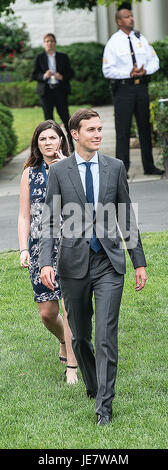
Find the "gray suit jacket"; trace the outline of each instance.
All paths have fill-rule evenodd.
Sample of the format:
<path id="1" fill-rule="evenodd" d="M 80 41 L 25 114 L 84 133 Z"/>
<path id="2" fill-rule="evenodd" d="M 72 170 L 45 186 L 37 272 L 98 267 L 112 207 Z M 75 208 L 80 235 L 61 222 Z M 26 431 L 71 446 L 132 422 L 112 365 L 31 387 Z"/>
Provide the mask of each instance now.
<path id="1" fill-rule="evenodd" d="M 67 235 L 67 229 L 63 230 L 60 245 L 58 259 L 58 273 L 61 278 L 84 278 L 87 272 L 89 261 L 89 252 L 90 248 L 89 243 L 90 236 L 86 232 L 86 225 L 89 230 L 91 223 L 91 212 L 86 199 L 74 153 L 72 156 L 50 166 L 48 177 L 46 200 L 42 220 L 42 229 L 40 241 L 40 270 L 43 266 L 52 265 L 52 253 L 54 240 L 57 236 L 56 229 L 59 225 L 60 208 L 59 203 L 61 200 L 61 208 L 63 212 L 64 227 L 70 228 L 70 222 L 73 230 Z M 134 215 L 130 207 L 130 200 L 125 168 L 123 162 L 120 160 L 98 153 L 99 163 L 99 194 L 98 205 L 94 222 L 94 227 L 99 219 L 99 229 L 103 229 L 102 234 L 98 237 L 115 270 L 119 273 L 124 274 L 126 270 L 125 261 L 125 251 L 123 243 L 124 237 L 134 268 L 147 265 L 146 263 L 141 242 Z M 114 223 L 118 218 L 120 221 L 120 227 Z M 102 215 L 102 207 L 106 205 L 106 209 Z M 73 219 L 72 212 L 74 208 L 76 214 Z M 112 210 L 109 215 L 108 211 L 109 205 Z M 130 228 L 130 219 L 131 221 L 131 231 Z M 77 228 L 74 232 L 74 226 Z"/>

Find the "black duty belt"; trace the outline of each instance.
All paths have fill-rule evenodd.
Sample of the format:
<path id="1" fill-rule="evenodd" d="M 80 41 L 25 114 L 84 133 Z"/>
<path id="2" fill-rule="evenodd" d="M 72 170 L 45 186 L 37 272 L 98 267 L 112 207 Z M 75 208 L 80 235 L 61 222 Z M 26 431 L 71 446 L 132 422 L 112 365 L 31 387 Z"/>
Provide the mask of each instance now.
<path id="1" fill-rule="evenodd" d="M 127 85 L 125 84 L 133 85 L 148 84 L 148 77 L 144 76 L 140 78 L 134 78 L 120 79 L 116 80 L 116 84 L 121 85 Z"/>

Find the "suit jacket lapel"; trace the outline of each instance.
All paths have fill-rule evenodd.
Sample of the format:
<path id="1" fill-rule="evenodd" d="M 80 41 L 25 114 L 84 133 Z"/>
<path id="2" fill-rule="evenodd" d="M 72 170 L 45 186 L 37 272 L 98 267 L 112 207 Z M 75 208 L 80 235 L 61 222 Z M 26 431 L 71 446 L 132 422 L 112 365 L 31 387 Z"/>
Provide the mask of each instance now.
<path id="1" fill-rule="evenodd" d="M 46 52 L 44 52 L 43 59 L 43 63 L 45 67 L 46 70 L 48 70 L 48 58 Z"/>
<path id="2" fill-rule="evenodd" d="M 81 201 L 84 206 L 87 202 L 83 187 L 79 172 L 77 163 L 76 162 L 75 154 L 73 154 L 71 158 L 69 160 L 69 176 L 77 194 Z"/>
<path id="3" fill-rule="evenodd" d="M 56 51 L 55 56 L 56 70 L 58 73 L 60 69 L 59 64 L 59 56 L 57 52 Z"/>
<path id="4" fill-rule="evenodd" d="M 109 175 L 108 165 L 102 154 L 98 153 L 99 163 L 99 191 L 98 202 L 103 203 L 107 188 Z"/>
<path id="5" fill-rule="evenodd" d="M 56 71 L 60 73 L 62 72 L 62 57 L 59 53 L 59 52 L 56 51 L 55 55 L 56 67 Z"/>

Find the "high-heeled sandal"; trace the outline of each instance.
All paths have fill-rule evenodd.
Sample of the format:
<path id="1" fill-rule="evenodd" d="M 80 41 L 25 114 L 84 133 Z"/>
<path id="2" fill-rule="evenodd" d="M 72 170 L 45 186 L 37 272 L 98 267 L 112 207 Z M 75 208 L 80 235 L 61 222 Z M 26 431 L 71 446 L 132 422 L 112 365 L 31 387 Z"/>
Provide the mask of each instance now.
<path id="1" fill-rule="evenodd" d="M 77 369 L 77 366 L 72 366 L 68 365 L 66 366 L 65 375 L 67 374 L 67 370 L 68 368 L 71 369 Z M 67 384 L 72 385 L 76 384 L 78 381 L 77 374 L 75 380 L 76 381 L 71 382 L 67 382 Z M 67 376 L 66 377 L 67 379 Z"/>
<path id="2" fill-rule="evenodd" d="M 59 358 L 61 362 L 65 362 L 66 363 L 67 362 L 67 358 L 63 356 L 59 356 Z M 65 344 L 65 341 L 63 342 L 60 341 L 60 344 Z"/>

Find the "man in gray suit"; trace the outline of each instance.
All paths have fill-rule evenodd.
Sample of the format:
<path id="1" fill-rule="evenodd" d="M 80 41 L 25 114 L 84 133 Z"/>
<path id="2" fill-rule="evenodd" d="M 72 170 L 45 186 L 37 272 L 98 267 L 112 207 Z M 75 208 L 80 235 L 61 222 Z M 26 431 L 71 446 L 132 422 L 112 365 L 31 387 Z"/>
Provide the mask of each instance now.
<path id="1" fill-rule="evenodd" d="M 117 345 L 118 317 L 123 288 L 125 268 L 125 254 L 124 243 L 126 244 L 135 270 L 137 292 L 144 287 L 146 281 L 145 258 L 129 196 L 126 172 L 123 161 L 103 155 L 98 152 L 102 137 L 102 126 L 100 118 L 96 111 L 85 109 L 80 109 L 69 120 L 69 125 L 72 136 L 76 143 L 76 151 L 72 156 L 52 165 L 49 171 L 45 210 L 43 212 L 43 222 L 40 252 L 41 280 L 49 289 L 53 290 L 54 274 L 52 266 L 52 253 L 54 238 L 58 236 L 60 210 L 62 210 L 64 224 L 58 259 L 58 273 L 60 277 L 61 287 L 70 325 L 73 335 L 72 344 L 86 387 L 88 397 L 96 399 L 95 408 L 98 426 L 106 425 L 112 420 L 112 403 L 115 393 L 115 384 L 117 369 L 118 350 Z M 92 343 L 92 318 L 93 312 L 92 301 L 93 291 L 95 300 L 95 356 Z"/>

